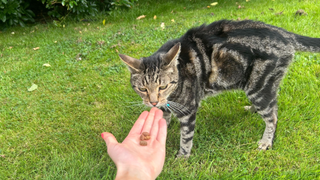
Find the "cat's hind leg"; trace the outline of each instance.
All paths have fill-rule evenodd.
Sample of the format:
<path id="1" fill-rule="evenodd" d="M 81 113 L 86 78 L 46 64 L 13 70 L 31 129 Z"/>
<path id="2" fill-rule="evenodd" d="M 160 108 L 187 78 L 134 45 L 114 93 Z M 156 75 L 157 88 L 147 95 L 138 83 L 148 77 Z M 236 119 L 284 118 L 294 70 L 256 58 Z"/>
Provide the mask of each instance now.
<path id="1" fill-rule="evenodd" d="M 259 146 L 258 149 L 264 150 L 268 149 L 272 147 L 276 129 L 278 117 L 277 116 L 278 112 L 277 103 L 277 93 L 279 85 L 294 54 L 283 54 L 280 58 L 269 60 L 263 60 L 259 59 L 255 60 L 251 74 L 247 85 L 244 90 L 247 96 L 252 103 L 255 108 L 257 112 L 263 119 L 266 125 L 262 138 L 259 142 Z"/>
<path id="2" fill-rule="evenodd" d="M 259 146 L 258 149 L 262 150 L 266 150 L 270 148 L 272 148 L 274 138 L 277 125 L 277 115 L 276 108 L 270 108 L 270 112 L 264 111 L 265 112 L 260 111 L 260 113 L 258 112 L 263 118 L 266 124 L 262 139 L 258 142 Z M 263 113 L 267 112 L 266 113 L 266 114 Z M 262 114 L 264 115 L 261 115 Z"/>
<path id="3" fill-rule="evenodd" d="M 277 125 L 277 104 L 276 93 L 271 93 L 274 95 L 269 94 L 268 96 L 263 96 L 257 99 L 250 98 L 250 94 L 249 97 L 255 108 L 257 113 L 262 117 L 266 125 L 263 135 L 262 139 L 258 142 L 259 146 L 258 149 L 265 150 L 272 148 L 274 138 Z"/>

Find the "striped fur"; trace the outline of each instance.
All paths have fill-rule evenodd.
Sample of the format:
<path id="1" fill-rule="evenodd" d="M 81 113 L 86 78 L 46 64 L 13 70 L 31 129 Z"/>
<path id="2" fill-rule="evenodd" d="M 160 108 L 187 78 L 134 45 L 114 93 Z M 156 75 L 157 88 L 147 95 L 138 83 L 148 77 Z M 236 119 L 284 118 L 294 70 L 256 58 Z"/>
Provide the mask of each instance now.
<path id="1" fill-rule="evenodd" d="M 303 51 L 320 52 L 320 39 L 297 35 L 280 28 L 262 23 L 248 20 L 244 21 L 235 21 L 221 20 L 208 25 L 204 25 L 191 29 L 179 39 L 168 41 L 159 50 L 149 57 L 136 59 L 120 54 L 121 59 L 127 64 L 131 72 L 131 83 L 133 88 L 142 98 L 145 104 L 151 107 L 155 106 L 161 108 L 164 112 L 164 118 L 170 123 L 172 112 L 180 119 L 181 127 L 180 148 L 178 156 L 188 157 L 191 151 L 195 125 L 196 115 L 200 102 L 205 96 L 214 95 L 226 90 L 237 89 L 243 89 L 253 106 L 246 109 L 259 113 L 267 125 L 259 144 L 259 149 L 265 150 L 272 147 L 277 121 L 277 89 L 296 51 Z"/>

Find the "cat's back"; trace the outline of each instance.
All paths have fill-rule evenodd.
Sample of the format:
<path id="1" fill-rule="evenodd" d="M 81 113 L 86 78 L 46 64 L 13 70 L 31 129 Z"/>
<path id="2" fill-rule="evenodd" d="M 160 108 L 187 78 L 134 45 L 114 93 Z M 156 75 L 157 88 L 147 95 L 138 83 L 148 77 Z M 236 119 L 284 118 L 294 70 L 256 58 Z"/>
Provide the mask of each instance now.
<path id="1" fill-rule="evenodd" d="M 208 25 L 204 24 L 198 27 L 190 29 L 185 35 L 180 38 L 181 43 L 186 45 L 185 49 L 186 48 L 197 49 L 203 49 L 201 54 L 206 54 L 206 56 L 211 57 L 214 49 L 236 49 L 241 54 L 245 53 L 254 55 L 255 56 L 261 56 L 264 54 L 268 54 L 272 53 L 277 54 L 293 54 L 295 50 L 293 43 L 295 38 L 293 33 L 291 33 L 281 28 L 274 26 L 258 21 L 247 20 L 239 21 L 223 20 L 219 20 L 221 21 L 216 21 Z M 254 54 L 251 52 L 255 52 Z"/>
<path id="2" fill-rule="evenodd" d="M 186 40 L 190 40 L 198 38 L 204 41 L 207 45 L 211 45 L 214 43 L 218 43 L 222 41 L 226 41 L 237 38 L 239 39 L 243 39 L 243 37 L 250 38 L 256 38 L 263 39 L 268 38 L 274 39 L 278 41 L 286 41 L 286 38 L 290 38 L 291 34 L 292 34 L 281 28 L 264 23 L 259 21 L 246 20 L 240 21 L 224 20 L 220 20 L 212 23 L 208 25 L 204 24 L 198 27 L 193 28 L 188 31 L 182 38 Z"/>

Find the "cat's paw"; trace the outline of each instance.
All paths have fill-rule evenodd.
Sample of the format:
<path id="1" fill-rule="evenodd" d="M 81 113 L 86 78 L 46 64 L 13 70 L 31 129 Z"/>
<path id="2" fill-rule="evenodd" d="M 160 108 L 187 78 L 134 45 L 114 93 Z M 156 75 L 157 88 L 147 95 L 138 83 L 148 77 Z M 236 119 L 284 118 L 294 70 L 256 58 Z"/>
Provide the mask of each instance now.
<path id="1" fill-rule="evenodd" d="M 179 159 L 188 159 L 190 156 L 190 154 L 184 154 L 179 151 L 176 155 L 176 158 Z"/>
<path id="2" fill-rule="evenodd" d="M 260 150 L 267 150 L 272 148 L 272 140 L 271 142 L 267 140 L 261 139 L 258 143 L 259 147 L 257 148 Z"/>
<path id="3" fill-rule="evenodd" d="M 256 113 L 257 112 L 255 108 L 253 107 L 255 106 L 244 106 L 244 108 L 246 111 L 250 111 L 252 113 Z"/>

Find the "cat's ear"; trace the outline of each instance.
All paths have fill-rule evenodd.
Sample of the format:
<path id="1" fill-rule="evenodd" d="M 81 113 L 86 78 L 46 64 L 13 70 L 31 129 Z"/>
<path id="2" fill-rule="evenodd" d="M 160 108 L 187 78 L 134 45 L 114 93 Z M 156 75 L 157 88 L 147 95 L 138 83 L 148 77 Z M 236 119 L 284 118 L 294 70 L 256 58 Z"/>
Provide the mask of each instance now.
<path id="1" fill-rule="evenodd" d="M 177 62 L 177 60 L 179 56 L 181 48 L 181 43 L 179 42 L 171 48 L 165 55 L 164 58 L 165 64 L 166 66 L 170 66 L 172 63 L 176 64 Z"/>
<path id="2" fill-rule="evenodd" d="M 132 73 L 141 71 L 138 69 L 140 69 L 141 61 L 139 60 L 126 55 L 120 54 L 119 55 L 120 59 L 125 63 L 126 63 L 129 68 L 129 69 L 131 72 Z"/>

